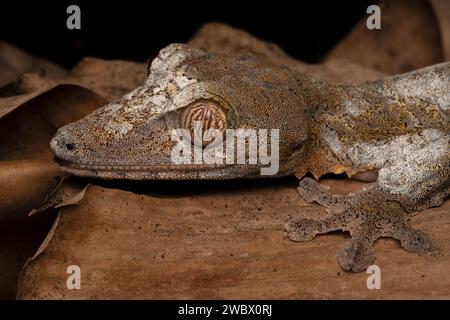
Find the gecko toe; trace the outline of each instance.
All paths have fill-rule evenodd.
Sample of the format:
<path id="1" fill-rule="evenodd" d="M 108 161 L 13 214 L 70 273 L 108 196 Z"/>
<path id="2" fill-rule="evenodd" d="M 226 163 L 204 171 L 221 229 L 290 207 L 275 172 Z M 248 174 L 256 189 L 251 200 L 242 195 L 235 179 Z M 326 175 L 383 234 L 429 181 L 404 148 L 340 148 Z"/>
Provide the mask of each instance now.
<path id="1" fill-rule="evenodd" d="M 327 187 L 323 186 L 316 181 L 310 178 L 305 178 L 301 180 L 297 189 L 298 192 L 305 201 L 310 203 L 315 202 L 328 208 L 335 210 L 339 210 L 345 207 L 346 204 L 344 196 L 334 195 L 329 191 Z"/>
<path id="2" fill-rule="evenodd" d="M 375 259 L 375 257 L 372 246 L 372 242 L 368 239 L 364 238 L 363 239 L 353 240 L 349 243 L 339 252 L 338 256 L 338 260 L 340 265 L 342 269 L 346 271 L 361 272 L 367 269 L 367 267 L 371 265 Z"/>
<path id="3" fill-rule="evenodd" d="M 304 200 L 308 202 L 313 202 L 322 195 L 324 194 L 328 195 L 329 193 L 326 189 L 314 180 L 310 178 L 305 178 L 299 182 L 299 187 L 298 185 L 297 190 Z"/>
<path id="4" fill-rule="evenodd" d="M 295 241 L 309 241 L 317 235 L 337 230 L 349 231 L 352 237 L 352 241 L 342 249 L 338 255 L 339 264 L 345 271 L 362 272 L 375 261 L 373 246 L 374 241 L 381 237 L 391 237 L 399 240 L 403 249 L 413 253 L 423 253 L 432 249 L 432 245 L 427 235 L 422 231 L 412 229 L 409 223 L 410 213 L 403 207 L 402 203 L 383 191 L 378 185 L 372 185 L 359 192 L 342 196 L 333 194 L 312 179 L 306 178 L 299 183 L 298 192 L 309 202 L 314 201 L 326 207 L 328 215 L 321 220 L 301 219 L 291 221 L 286 224 L 287 237 Z"/>
<path id="5" fill-rule="evenodd" d="M 432 248 L 432 244 L 426 233 L 420 230 L 411 229 L 411 231 L 405 234 L 400 240 L 402 248 L 409 252 L 414 253 L 423 253 L 430 250 Z"/>
<path id="6" fill-rule="evenodd" d="M 306 242 L 312 240 L 319 232 L 320 222 L 315 220 L 302 218 L 300 219 L 292 220 L 286 223 L 285 227 L 286 233 L 288 238 L 294 241 L 301 242 Z"/>

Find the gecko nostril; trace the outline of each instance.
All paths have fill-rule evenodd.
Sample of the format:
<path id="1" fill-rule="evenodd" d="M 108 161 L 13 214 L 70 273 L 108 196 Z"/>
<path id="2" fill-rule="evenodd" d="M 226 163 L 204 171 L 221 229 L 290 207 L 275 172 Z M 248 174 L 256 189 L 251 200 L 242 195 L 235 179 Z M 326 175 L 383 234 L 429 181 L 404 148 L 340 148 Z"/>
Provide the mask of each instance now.
<path id="1" fill-rule="evenodd" d="M 69 143 L 65 144 L 65 145 L 68 150 L 74 150 L 75 148 L 75 144 L 73 143 Z"/>

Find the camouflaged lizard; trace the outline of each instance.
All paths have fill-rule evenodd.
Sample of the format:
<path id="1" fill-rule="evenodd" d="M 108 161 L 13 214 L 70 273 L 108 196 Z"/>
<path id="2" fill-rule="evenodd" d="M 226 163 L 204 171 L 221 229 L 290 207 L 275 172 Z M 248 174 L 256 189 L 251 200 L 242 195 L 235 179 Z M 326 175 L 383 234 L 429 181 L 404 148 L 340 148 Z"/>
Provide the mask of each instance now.
<path id="1" fill-rule="evenodd" d="M 450 129 L 449 117 L 450 97 L 450 63 L 439 64 L 409 73 L 362 84 L 334 84 L 308 76 L 289 67 L 274 63 L 254 55 L 231 56 L 208 52 L 180 44 L 172 44 L 162 50 L 151 64 L 148 77 L 144 85 L 78 121 L 61 128 L 51 142 L 51 148 L 61 164 L 62 170 L 71 175 L 110 179 L 223 179 L 260 177 L 260 164 L 235 164 L 213 165 L 204 164 L 176 165 L 171 160 L 171 151 L 174 144 L 173 131 L 178 128 L 191 128 L 192 121 L 200 120 L 209 128 L 224 129 L 228 128 L 279 129 L 279 170 L 276 176 L 294 175 L 301 179 L 298 190 L 306 201 L 315 201 L 327 208 L 328 214 L 323 220 L 301 219 L 289 221 L 286 225 L 287 236 L 296 241 L 310 241 L 315 235 L 336 230 L 350 231 L 351 240 L 339 254 L 339 263 L 344 270 L 363 271 L 374 261 L 373 244 L 378 237 L 391 237 L 399 240 L 405 250 L 416 253 L 425 252 L 431 248 L 431 242 L 425 233 L 410 226 L 409 219 L 415 212 L 441 204 L 450 191 Z M 345 173 L 349 176 L 358 177 L 373 182 L 360 192 L 343 196 L 333 195 L 313 179 L 304 176 L 311 173 L 316 179 L 327 173 Z"/>

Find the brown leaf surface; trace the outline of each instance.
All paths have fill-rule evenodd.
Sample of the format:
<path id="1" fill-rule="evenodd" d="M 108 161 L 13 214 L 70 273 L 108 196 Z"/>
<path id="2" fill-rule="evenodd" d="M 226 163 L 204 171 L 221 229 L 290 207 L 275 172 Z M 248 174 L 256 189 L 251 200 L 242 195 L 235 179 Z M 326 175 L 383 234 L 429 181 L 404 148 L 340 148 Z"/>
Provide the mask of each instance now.
<path id="1" fill-rule="evenodd" d="M 17 221 L 2 221 L 0 224 L 0 299 L 15 299 L 16 295 L 18 276 L 24 264 L 31 255 L 38 249 L 42 242 L 46 237 L 51 226 L 55 218 L 55 214 L 42 214 L 42 215 L 31 217 L 25 220 Z"/>
<path id="2" fill-rule="evenodd" d="M 18 80 L 10 83 L 0 89 L 0 118 L 2 118 L 30 100 L 55 87 L 57 83 L 51 79 L 39 74 L 25 74 Z"/>
<path id="3" fill-rule="evenodd" d="M 81 118 L 107 103 L 106 99 L 94 92 L 77 84 L 85 84 L 98 92 L 103 92 L 112 98 L 132 89 L 142 80 L 146 67 L 142 64 L 118 61 L 108 61 L 97 59 L 87 59 L 74 69 L 71 76 L 61 81 L 56 81 L 40 74 L 26 74 L 20 79 L 5 86 L 0 89 L 0 187 L 2 191 L 0 207 L 0 220 L 23 217 L 32 209 L 42 205 L 44 198 L 55 186 L 55 179 L 48 179 L 55 174 L 48 171 L 48 162 L 42 161 L 21 161 L 25 159 L 38 159 L 50 161 L 53 157 L 48 144 L 58 128 Z M 23 188 L 24 180 L 29 179 L 29 189 Z M 51 164 L 51 168 L 57 168 L 57 164 Z"/>
<path id="4" fill-rule="evenodd" d="M 31 216 L 45 211 L 51 208 L 59 208 L 78 204 L 84 197 L 87 189 L 90 185 L 83 182 L 79 182 L 71 180 L 67 180 L 63 177 L 59 183 L 53 191 L 46 197 L 45 202 L 42 206 L 38 207 L 37 206 L 28 214 Z"/>
<path id="5" fill-rule="evenodd" d="M 325 214 L 319 206 L 305 203 L 296 192 L 296 179 L 239 183 L 207 183 L 196 188 L 190 185 L 181 193 L 161 195 L 160 186 L 154 184 L 153 189 L 159 193 L 151 196 L 93 186 L 88 189 L 84 198 L 77 206 L 63 208 L 54 229 L 37 256 L 28 262 L 22 273 L 18 294 L 19 299 L 207 299 L 350 298 L 354 299 L 389 298 L 408 298 L 415 299 L 450 298 L 450 231 L 449 200 L 440 208 L 431 209 L 413 219 L 413 225 L 428 232 L 440 251 L 418 256 L 401 250 L 398 243 L 392 240 L 380 240 L 376 245 L 377 263 L 382 269 L 382 290 L 368 290 L 366 286 L 367 274 L 344 273 L 336 262 L 336 253 L 348 241 L 348 236 L 338 233 L 320 236 L 312 242 L 300 244 L 284 239 L 283 224 L 292 216 L 302 215 L 310 217 Z M 67 277 L 66 268 L 74 264 L 81 267 L 81 290 L 68 290 L 66 286 Z M 335 191 L 344 193 L 361 188 L 362 183 L 334 180 L 324 180 Z M 151 185 L 143 189 L 152 189 Z"/>
<path id="6" fill-rule="evenodd" d="M 71 85 L 58 85 L 42 92 L 35 96 L 34 93 L 25 95 L 27 97 L 13 97 L 18 101 L 16 105 L 16 110 L 0 119 L 0 160 L 37 159 L 51 159 L 53 156 L 49 148 L 49 142 L 59 127 L 79 119 L 106 103 L 106 100 L 94 93 L 82 87 Z M 3 106 L 7 106 L 11 99 L 7 98 L 4 99 L 0 98 L 0 111 Z"/>
<path id="7" fill-rule="evenodd" d="M 86 58 L 77 65 L 68 76 L 62 79 L 55 79 L 39 74 L 25 74 L 18 80 L 0 88 L 0 119 L 8 114 L 37 97 L 44 95 L 43 101 L 35 103 L 41 109 L 45 109 L 44 119 L 49 120 L 49 117 L 64 117 L 67 112 L 70 116 L 65 120 L 53 124 L 56 128 L 83 117 L 108 101 L 118 98 L 143 83 L 147 75 L 146 64 L 116 60 L 111 61 L 93 58 Z M 66 103 L 64 98 L 72 99 Z M 50 95 L 50 91 L 57 91 Z"/>
<path id="8" fill-rule="evenodd" d="M 38 159 L 51 160 L 53 156 L 49 148 L 49 144 L 50 140 L 56 131 L 56 129 L 38 115 L 28 108 L 24 107 L 14 112 L 0 120 L 0 161 L 11 160 Z"/>
<path id="9" fill-rule="evenodd" d="M 450 61 L 450 1 L 446 0 L 430 0 L 439 24 L 440 28 L 441 43 L 442 43 L 444 57 L 446 61 Z"/>
<path id="10" fill-rule="evenodd" d="M 49 77 L 52 73 L 25 74 L 19 79 L 0 88 L 0 231 L 8 227 L 11 232 L 5 232 L 0 239 L 0 286 L 0 299 L 11 298 L 15 296 L 17 275 L 26 259 L 32 255 L 48 230 L 48 223 L 34 224 L 35 230 L 30 231 L 33 226 L 30 221 L 42 220 L 42 218 L 26 218 L 29 212 L 35 213 L 45 211 L 57 206 L 75 204 L 83 198 L 85 185 L 64 182 L 46 201 L 46 197 L 56 186 L 60 178 L 59 166 L 50 160 L 54 158 L 49 148 L 49 142 L 58 128 L 68 123 L 78 120 L 104 104 L 110 99 L 116 98 L 131 90 L 144 81 L 146 73 L 145 65 L 123 61 L 109 61 L 98 59 L 84 59 L 71 74 L 63 79 Z M 6 247 L 22 236 L 22 244 L 14 246 L 15 250 Z M 18 74 L 24 70 L 29 70 L 24 67 L 16 70 Z M 27 237 L 22 235 L 27 231 Z M 20 60 L 21 55 L 15 57 Z"/>
<path id="11" fill-rule="evenodd" d="M 45 202 L 46 197 L 49 191 L 56 187 L 59 181 L 60 175 L 59 165 L 53 162 L 38 160 L 23 160 L 21 161 L 0 161 L 0 221 L 7 220 L 23 219 L 30 211 Z"/>
<path id="12" fill-rule="evenodd" d="M 62 78 L 68 72 L 61 67 L 53 63 L 40 58 L 34 57 L 10 44 L 0 41 L 0 87 L 17 80 L 25 73 L 39 73 L 44 74 L 54 79 Z"/>
<path id="13" fill-rule="evenodd" d="M 428 0 L 389 0 L 381 3 L 381 30 L 369 30 L 366 26 L 366 20 L 368 16 L 363 18 L 354 28 L 326 57 L 325 62 L 336 58 L 345 59 L 369 68 L 377 70 L 387 74 L 397 74 L 417 69 L 443 61 L 443 50 L 440 41 L 439 25 Z"/>
<path id="14" fill-rule="evenodd" d="M 325 63 L 321 64 L 306 64 L 286 54 L 280 47 L 275 44 L 260 40 L 245 31 L 231 27 L 221 23 L 207 23 L 195 34 L 188 44 L 206 51 L 228 55 L 238 55 L 253 54 L 258 55 L 271 62 L 278 65 L 285 65 L 300 72 L 306 73 L 323 80 L 334 82 L 347 83 L 356 83 L 371 80 L 375 80 L 383 77 L 383 73 L 370 68 L 362 66 L 341 58 L 331 59 Z"/>
<path id="15" fill-rule="evenodd" d="M 80 62 L 71 72 L 69 79 L 77 83 L 86 87 L 99 94 L 109 101 L 119 98 L 133 89 L 141 85 L 145 80 L 147 76 L 146 64 L 121 60 L 105 60 L 91 57 L 87 57 Z"/>

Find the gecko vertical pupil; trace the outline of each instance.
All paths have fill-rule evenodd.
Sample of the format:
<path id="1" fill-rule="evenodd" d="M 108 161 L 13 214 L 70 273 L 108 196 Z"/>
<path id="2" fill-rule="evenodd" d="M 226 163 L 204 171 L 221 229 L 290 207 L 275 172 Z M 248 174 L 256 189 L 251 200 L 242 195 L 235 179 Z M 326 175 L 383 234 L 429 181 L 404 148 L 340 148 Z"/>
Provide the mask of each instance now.
<path id="1" fill-rule="evenodd" d="M 227 126 L 227 119 L 226 114 L 222 107 L 217 102 L 210 100 L 198 100 L 190 105 L 182 111 L 180 118 L 181 126 L 189 131 L 193 140 L 194 134 L 205 139 L 202 139 L 204 145 L 213 138 L 213 133 L 206 130 L 213 129 L 217 130 L 223 133 Z"/>

